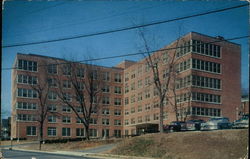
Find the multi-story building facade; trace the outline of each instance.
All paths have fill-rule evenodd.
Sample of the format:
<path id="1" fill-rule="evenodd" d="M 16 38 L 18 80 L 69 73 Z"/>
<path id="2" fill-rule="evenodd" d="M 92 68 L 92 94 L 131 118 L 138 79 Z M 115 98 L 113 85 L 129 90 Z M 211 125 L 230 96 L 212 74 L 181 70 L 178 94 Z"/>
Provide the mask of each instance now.
<path id="1" fill-rule="evenodd" d="M 85 131 L 81 122 L 77 117 L 74 111 L 64 102 L 59 98 L 58 94 L 60 91 L 60 84 L 62 89 L 72 97 L 69 96 L 69 101 L 72 102 L 77 103 L 76 99 L 72 96 L 75 90 L 68 76 L 69 71 L 64 71 L 65 61 L 61 59 L 29 54 L 17 54 L 14 65 L 17 69 L 13 70 L 12 75 L 12 126 L 12 138 L 24 138 L 37 139 L 39 135 L 39 123 L 37 120 L 41 112 L 40 104 L 38 94 L 31 85 L 39 85 L 43 87 L 41 83 L 46 79 L 51 86 L 48 93 L 46 102 L 48 111 L 44 124 L 43 134 L 45 139 L 68 138 L 79 138 L 85 136 Z M 120 68 L 110 68 L 92 65 L 90 70 L 95 72 L 97 78 L 101 78 L 102 85 L 97 85 L 100 87 L 102 99 L 98 100 L 99 106 L 92 113 L 90 123 L 90 137 L 113 136 L 120 137 L 122 133 L 122 124 L 123 120 L 122 116 L 123 106 L 122 99 L 123 95 L 122 86 L 123 70 Z M 79 74 L 82 79 L 87 81 L 87 70 L 83 70 Z M 81 115 L 81 111 L 79 108 L 79 114 Z M 86 85 L 83 87 L 91 87 Z M 57 83 L 59 79 L 61 82 Z"/>
<path id="2" fill-rule="evenodd" d="M 174 120 L 201 119 L 207 120 L 211 117 L 216 117 L 223 116 L 227 117 L 232 121 L 236 119 L 236 108 L 240 103 L 240 75 L 241 71 L 240 66 L 241 50 L 240 45 L 223 40 L 221 37 L 217 38 L 211 37 L 197 33 L 191 32 L 150 56 L 157 65 L 162 86 L 167 88 L 167 97 L 164 101 L 164 111 L 163 116 L 165 125 Z M 109 80 L 104 90 L 109 90 L 105 96 L 105 102 L 101 104 L 100 108 L 102 113 L 97 114 L 93 114 L 93 122 L 91 125 L 91 136 L 96 137 L 102 137 L 104 133 L 108 136 L 116 136 L 138 134 L 143 130 L 150 131 L 156 131 L 159 127 L 159 99 L 158 92 L 154 84 L 155 77 L 149 64 L 145 58 L 138 62 L 125 61 L 115 67 L 110 68 L 98 66 L 95 66 L 101 70 L 101 73 L 108 72 Z M 32 119 L 32 115 L 36 115 L 37 107 L 35 93 L 28 89 L 28 85 L 30 81 L 38 82 L 43 75 L 39 69 L 39 65 L 44 60 L 49 61 L 54 58 L 33 55 L 18 54 L 14 64 L 19 67 L 12 72 L 12 116 L 16 116 L 12 122 L 12 137 L 28 137 L 37 135 L 37 131 L 38 123 L 31 121 L 22 121 Z M 74 138 L 84 134 L 82 129 L 82 125 L 77 124 L 76 118 L 74 113 L 66 108 L 58 101 L 52 101 L 56 106 L 55 111 L 59 111 L 63 116 L 59 119 L 55 118 L 48 114 L 45 126 L 44 133 L 46 138 L 50 139 L 57 138 L 70 137 Z M 19 76 L 22 76 L 27 71 L 31 72 L 33 77 L 25 77 L 27 81 L 19 80 Z M 169 70 L 170 64 L 174 71 L 170 73 Z M 166 80 L 170 78 L 170 84 L 167 86 Z M 60 75 L 62 81 L 65 75 Z M 26 91 L 26 96 L 20 93 Z M 60 74 L 60 70 L 55 73 Z"/>

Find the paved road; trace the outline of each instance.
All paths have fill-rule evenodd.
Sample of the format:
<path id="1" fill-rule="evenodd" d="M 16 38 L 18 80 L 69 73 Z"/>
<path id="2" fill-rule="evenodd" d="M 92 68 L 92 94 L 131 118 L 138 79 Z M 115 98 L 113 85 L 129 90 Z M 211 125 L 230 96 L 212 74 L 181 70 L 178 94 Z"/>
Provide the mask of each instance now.
<path id="1" fill-rule="evenodd" d="M 86 149 L 84 150 L 80 150 L 76 152 L 92 153 L 101 153 L 107 151 L 108 151 L 114 148 L 117 144 L 109 144 L 105 145 L 103 145 L 93 148 Z"/>
<path id="2" fill-rule="evenodd" d="M 24 151 L 12 150 L 8 150 L 4 149 L 3 152 L 4 159 L 35 159 L 92 159 L 94 158 L 90 158 L 78 156 L 63 155 L 59 154 L 51 154 L 39 152 L 30 152 Z"/>

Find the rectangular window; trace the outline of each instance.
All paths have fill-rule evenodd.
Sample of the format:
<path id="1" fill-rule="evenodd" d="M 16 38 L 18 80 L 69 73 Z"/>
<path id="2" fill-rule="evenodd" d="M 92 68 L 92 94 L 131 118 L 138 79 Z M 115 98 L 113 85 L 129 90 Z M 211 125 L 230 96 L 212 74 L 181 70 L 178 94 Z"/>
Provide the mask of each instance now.
<path id="1" fill-rule="evenodd" d="M 37 62 L 33 61 L 22 60 L 18 60 L 18 69 L 21 70 L 31 71 L 36 72 L 37 70 Z"/>
<path id="2" fill-rule="evenodd" d="M 84 129 L 82 128 L 76 128 L 76 136 L 79 137 L 83 137 L 84 135 Z"/>
<path id="3" fill-rule="evenodd" d="M 76 123 L 78 124 L 82 124 L 83 122 L 83 120 L 79 119 L 81 118 L 76 117 Z"/>
<path id="4" fill-rule="evenodd" d="M 48 81 L 49 88 L 50 87 L 57 87 L 57 80 L 53 78 L 49 78 Z"/>
<path id="5" fill-rule="evenodd" d="M 97 124 L 97 119 L 95 118 L 91 118 L 90 120 L 90 124 L 94 125 Z"/>
<path id="6" fill-rule="evenodd" d="M 63 68 L 63 75 L 71 75 L 71 66 L 69 65 L 64 65 Z"/>
<path id="7" fill-rule="evenodd" d="M 17 74 L 17 83 L 25 84 L 29 84 L 34 85 L 38 83 L 38 80 L 36 76 L 31 76 L 19 74 L 18 76 Z"/>
<path id="8" fill-rule="evenodd" d="M 63 106 L 62 108 L 62 112 L 65 112 L 70 113 L 71 112 L 71 108 L 68 106 Z"/>
<path id="9" fill-rule="evenodd" d="M 48 99 L 51 100 L 57 100 L 57 93 L 52 91 L 51 90 L 48 94 Z"/>
<path id="10" fill-rule="evenodd" d="M 85 74 L 84 68 L 78 68 L 77 71 L 77 77 L 84 78 L 84 72 Z"/>
<path id="11" fill-rule="evenodd" d="M 34 90 L 30 89 L 18 88 L 17 95 L 18 97 L 33 98 L 37 98 L 38 96 L 37 92 Z"/>
<path id="12" fill-rule="evenodd" d="M 50 136 L 56 136 L 57 132 L 56 129 L 56 127 L 48 127 L 47 131 L 47 135 Z"/>
<path id="13" fill-rule="evenodd" d="M 57 74 L 57 65 L 55 64 L 49 64 L 47 68 L 48 73 L 51 74 Z"/>
<path id="14" fill-rule="evenodd" d="M 97 129 L 89 129 L 89 136 L 92 137 L 97 137 Z"/>
<path id="15" fill-rule="evenodd" d="M 121 110 L 117 109 L 114 110 L 114 115 L 116 116 L 120 116 L 121 114 Z"/>
<path id="16" fill-rule="evenodd" d="M 65 123 L 71 123 L 71 117 L 65 116 L 62 117 L 62 122 Z"/>
<path id="17" fill-rule="evenodd" d="M 67 80 L 64 80 L 63 83 L 63 88 L 71 88 L 71 81 Z"/>
<path id="18" fill-rule="evenodd" d="M 122 92 L 121 87 L 115 86 L 114 89 L 114 93 L 119 94 L 121 94 L 121 90 Z"/>
<path id="19" fill-rule="evenodd" d="M 115 119 L 114 122 L 115 127 L 116 126 L 120 126 L 121 124 L 121 120 L 119 120 Z"/>
<path id="20" fill-rule="evenodd" d="M 50 115 L 52 116 L 48 116 L 48 123 L 56 123 L 56 116 Z"/>
<path id="21" fill-rule="evenodd" d="M 115 80 L 113 81 L 121 83 L 122 79 L 122 78 L 121 74 L 117 73 L 115 73 Z"/>
<path id="22" fill-rule="evenodd" d="M 37 104 L 35 103 L 19 102 L 17 102 L 17 104 L 16 109 L 31 110 L 36 110 L 37 108 Z"/>
<path id="23" fill-rule="evenodd" d="M 142 110 L 142 106 L 140 104 L 138 107 L 138 112 L 141 112 Z"/>
<path id="24" fill-rule="evenodd" d="M 109 124 L 109 119 L 105 119 L 103 117 L 102 121 L 102 124 L 105 125 L 109 125 L 110 123 Z"/>
<path id="25" fill-rule="evenodd" d="M 106 81 L 110 81 L 110 73 L 108 72 L 104 72 L 103 75 L 103 80 Z"/>
<path id="26" fill-rule="evenodd" d="M 121 135 L 121 130 L 114 130 L 114 137 L 119 137 L 120 139 Z"/>
<path id="27" fill-rule="evenodd" d="M 27 126 L 26 129 L 26 135 L 29 136 L 36 136 L 36 127 L 34 126 Z"/>
<path id="28" fill-rule="evenodd" d="M 56 112 L 57 110 L 57 106 L 55 105 L 50 104 L 52 105 L 48 105 L 48 111 L 51 112 Z"/>
<path id="29" fill-rule="evenodd" d="M 110 103 L 110 98 L 108 97 L 103 97 L 102 100 L 102 104 L 107 105 L 111 104 Z"/>
<path id="30" fill-rule="evenodd" d="M 62 135 L 63 137 L 67 137 L 71 136 L 71 129 L 69 128 L 62 128 Z"/>
<path id="31" fill-rule="evenodd" d="M 111 92 L 110 91 L 110 87 L 107 85 L 105 85 L 104 87 L 103 85 L 102 92 L 107 93 Z"/>
<path id="32" fill-rule="evenodd" d="M 102 112 L 103 115 L 109 115 L 110 114 L 110 110 L 108 109 L 103 109 Z"/>

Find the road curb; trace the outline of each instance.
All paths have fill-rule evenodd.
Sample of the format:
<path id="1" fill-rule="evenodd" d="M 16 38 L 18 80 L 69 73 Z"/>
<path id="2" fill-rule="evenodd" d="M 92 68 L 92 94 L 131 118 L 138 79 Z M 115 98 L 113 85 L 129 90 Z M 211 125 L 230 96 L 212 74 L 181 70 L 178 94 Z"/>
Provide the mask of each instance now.
<path id="1" fill-rule="evenodd" d="M 119 155 L 107 154 L 98 154 L 92 153 L 88 153 L 83 157 L 88 157 L 105 159 L 115 158 L 116 159 L 155 159 L 153 158 L 144 157 L 130 156 Z"/>

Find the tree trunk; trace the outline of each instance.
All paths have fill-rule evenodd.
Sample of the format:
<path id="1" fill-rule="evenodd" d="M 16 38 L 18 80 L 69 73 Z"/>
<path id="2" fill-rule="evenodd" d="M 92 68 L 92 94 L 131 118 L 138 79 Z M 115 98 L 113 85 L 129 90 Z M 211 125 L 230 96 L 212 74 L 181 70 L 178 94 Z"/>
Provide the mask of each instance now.
<path id="1" fill-rule="evenodd" d="M 39 136 L 40 140 L 39 138 L 39 150 L 41 150 L 42 146 L 41 148 L 42 144 L 43 138 L 43 123 L 40 123 L 40 130 L 39 134 L 40 132 Z"/>
<path id="2" fill-rule="evenodd" d="M 161 100 L 160 105 L 160 118 L 159 129 L 160 133 L 161 133 L 165 132 L 163 130 L 163 116 L 164 118 L 163 113 L 163 100 Z"/>
<path id="3" fill-rule="evenodd" d="M 86 134 L 86 140 L 90 140 L 89 133 L 89 126 L 86 126 L 85 124 Z"/>

